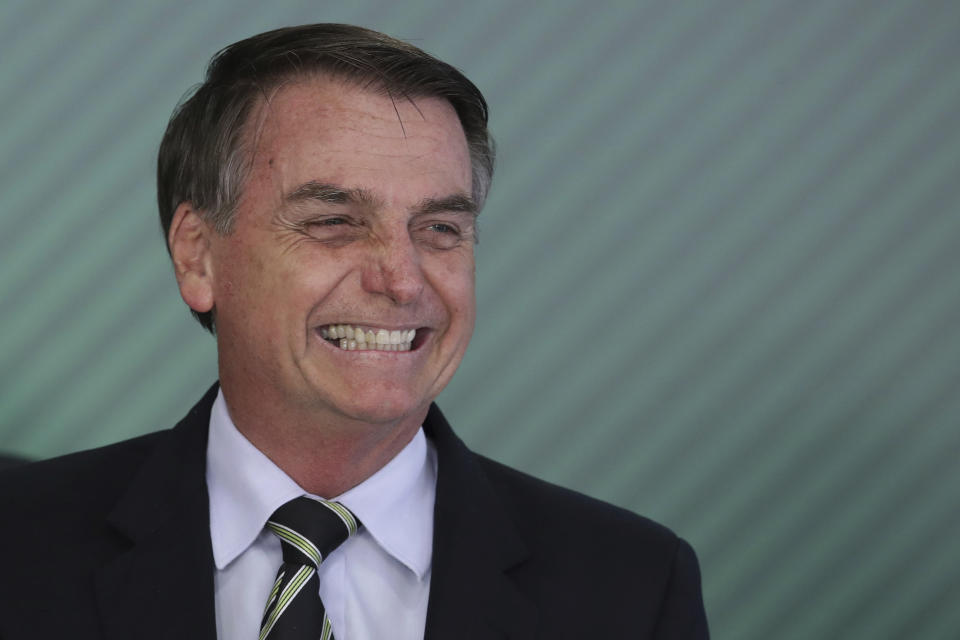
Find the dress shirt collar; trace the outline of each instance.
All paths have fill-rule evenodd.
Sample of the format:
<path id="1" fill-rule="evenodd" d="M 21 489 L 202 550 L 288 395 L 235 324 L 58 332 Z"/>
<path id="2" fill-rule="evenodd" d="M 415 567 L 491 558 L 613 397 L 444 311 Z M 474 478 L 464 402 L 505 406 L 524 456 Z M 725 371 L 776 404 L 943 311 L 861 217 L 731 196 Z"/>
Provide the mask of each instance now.
<path id="1" fill-rule="evenodd" d="M 210 527 L 215 566 L 222 570 L 255 541 L 271 514 L 285 502 L 307 493 L 238 431 L 231 419 L 221 390 L 214 403 L 211 412 L 207 456 L 207 480 L 210 502 Z M 430 568 L 432 548 L 433 516 L 436 482 L 436 454 L 421 428 L 410 442 L 387 464 L 363 482 L 334 499 L 344 504 L 356 515 L 379 546 L 422 579 Z"/>

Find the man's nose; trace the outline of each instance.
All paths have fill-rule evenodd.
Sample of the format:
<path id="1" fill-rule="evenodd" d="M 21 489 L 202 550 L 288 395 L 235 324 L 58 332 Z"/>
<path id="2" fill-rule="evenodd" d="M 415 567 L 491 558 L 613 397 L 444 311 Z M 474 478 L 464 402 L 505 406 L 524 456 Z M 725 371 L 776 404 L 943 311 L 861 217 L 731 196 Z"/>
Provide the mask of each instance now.
<path id="1" fill-rule="evenodd" d="M 416 300 L 422 292 L 425 285 L 420 259 L 420 255 L 408 232 L 404 231 L 382 240 L 371 249 L 371 254 L 362 274 L 362 284 L 365 291 L 386 295 L 396 304 L 408 304 Z"/>

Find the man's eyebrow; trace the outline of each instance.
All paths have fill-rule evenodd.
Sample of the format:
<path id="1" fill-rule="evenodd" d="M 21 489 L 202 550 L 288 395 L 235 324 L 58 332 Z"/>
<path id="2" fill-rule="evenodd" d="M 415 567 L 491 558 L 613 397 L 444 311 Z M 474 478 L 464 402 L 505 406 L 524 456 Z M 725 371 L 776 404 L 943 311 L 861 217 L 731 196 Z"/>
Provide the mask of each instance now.
<path id="1" fill-rule="evenodd" d="M 478 208 L 474 200 L 470 197 L 461 193 L 438 198 L 426 198 L 419 203 L 416 209 L 419 214 L 427 214 L 447 212 L 463 212 L 471 214 L 475 217 L 478 213 Z"/>
<path id="2" fill-rule="evenodd" d="M 365 189 L 359 188 L 346 188 L 333 184 L 311 181 L 301 185 L 285 196 L 285 201 L 293 204 L 302 202 L 315 201 L 333 204 L 359 204 L 369 207 L 376 207 L 379 203 L 378 198 Z M 447 196 L 435 198 L 425 198 L 418 203 L 415 209 L 418 214 L 427 214 L 449 212 L 464 212 L 476 216 L 478 212 L 478 208 L 474 200 L 468 195 L 461 193 L 456 193 Z"/>
<path id="3" fill-rule="evenodd" d="M 284 197 L 285 202 L 294 203 L 316 201 L 334 204 L 352 204 L 375 205 L 377 201 L 375 197 L 366 190 L 358 188 L 346 188 L 333 184 L 310 181 L 299 186 Z"/>

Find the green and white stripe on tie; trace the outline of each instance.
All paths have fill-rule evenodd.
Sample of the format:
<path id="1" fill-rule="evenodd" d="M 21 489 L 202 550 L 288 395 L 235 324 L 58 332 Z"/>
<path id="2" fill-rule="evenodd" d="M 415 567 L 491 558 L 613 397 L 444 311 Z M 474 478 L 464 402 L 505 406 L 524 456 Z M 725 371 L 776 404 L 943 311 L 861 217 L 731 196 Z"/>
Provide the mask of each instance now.
<path id="1" fill-rule="evenodd" d="M 267 600 L 261 624 L 259 640 L 333 640 L 332 626 L 319 596 L 319 580 L 317 570 L 324 559 L 342 543 L 357 532 L 361 524 L 351 512 L 340 503 L 303 496 L 283 504 L 271 517 L 265 526 L 280 539 L 283 555 L 283 562 Z"/>

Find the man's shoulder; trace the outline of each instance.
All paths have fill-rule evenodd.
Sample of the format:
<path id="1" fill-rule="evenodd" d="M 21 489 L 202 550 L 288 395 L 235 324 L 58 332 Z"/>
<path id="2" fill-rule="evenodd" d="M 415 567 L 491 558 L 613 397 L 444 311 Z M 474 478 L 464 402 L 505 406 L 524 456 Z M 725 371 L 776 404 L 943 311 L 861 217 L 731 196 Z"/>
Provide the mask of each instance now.
<path id="1" fill-rule="evenodd" d="M 192 473 L 202 473 L 209 411 L 218 388 L 214 384 L 174 428 L 161 430 L 103 446 L 0 470 L 0 509 L 29 514 L 40 519 L 45 511 L 57 508 L 62 516 L 73 514 L 100 514 L 110 509 L 145 469 L 152 473 L 154 483 L 173 476 L 178 468 L 188 467 Z"/>
<path id="2" fill-rule="evenodd" d="M 178 426 L 109 445 L 10 468 L 0 472 L 0 508 L 11 525 L 0 528 L 0 547 L 13 551 L 6 558 L 0 586 L 0 634 L 4 637 L 99 637 L 104 598 L 123 600 L 128 589 L 135 594 L 150 593 L 175 563 L 169 559 L 185 556 L 205 563 L 209 558 L 209 537 L 179 536 L 179 532 L 205 526 L 208 513 L 203 471 L 206 432 L 201 408 L 195 408 Z M 134 576 L 131 567 L 147 567 L 147 583 Z M 50 603 L 55 603 L 58 615 L 49 617 Z M 48 579 L 53 570 L 57 579 Z"/>
<path id="3" fill-rule="evenodd" d="M 667 527 L 623 508 L 550 483 L 481 456 L 476 458 L 497 498 L 523 540 L 528 554 L 514 575 L 525 591 L 562 619 L 564 610 L 572 608 L 592 612 L 580 635 L 589 635 L 592 629 L 601 637 L 621 637 L 625 629 L 633 629 L 639 638 L 660 633 L 663 637 L 706 638 L 708 634 L 702 600 L 698 561 L 691 546 Z"/>
<path id="4" fill-rule="evenodd" d="M 438 448 L 442 480 L 445 460 L 468 471 L 458 474 L 446 473 L 456 485 L 482 491 L 474 482 L 477 476 L 482 476 L 495 497 L 494 502 L 503 509 L 525 541 L 536 548 L 542 556 L 560 558 L 582 544 L 623 557 L 624 552 L 644 564 L 651 562 L 658 564 L 671 562 L 676 553 L 688 550 L 689 546 L 668 528 L 636 513 L 575 491 L 548 482 L 469 450 L 453 432 L 448 422 L 435 404 L 430 410 L 424 423 L 425 429 Z M 470 499 L 470 494 L 460 494 L 457 499 Z"/>
<path id="5" fill-rule="evenodd" d="M 668 527 L 626 509 L 570 489 L 553 484 L 481 455 L 477 455 L 480 464 L 502 503 L 526 538 L 537 540 L 539 544 L 561 548 L 587 540 L 592 547 L 603 546 L 613 549 L 635 548 L 659 555 L 671 556 L 683 541 Z"/>
<path id="6" fill-rule="evenodd" d="M 88 587 L 93 576 L 127 546 L 127 541 L 110 522 L 111 515 L 121 503 L 150 455 L 167 437 L 164 431 L 115 444 L 11 468 L 0 472 L 0 510 L 11 525 L 0 528 L 0 546 L 13 551 L 5 560 L 3 578 L 0 582 L 0 612 L 7 616 L 16 610 L 16 616 L 37 615 L 43 598 L 71 603 L 70 615 L 81 612 L 80 618 L 69 618 L 80 627 L 96 623 L 88 615 L 96 610 L 92 591 Z M 44 582 L 35 575 L 38 567 L 47 572 L 56 566 L 59 580 Z M 23 585 L 29 585 L 27 593 L 23 591 Z M 57 620 L 44 622 L 57 625 Z"/>
<path id="7" fill-rule="evenodd" d="M 146 458 L 171 434 L 169 429 L 148 434 L 100 447 L 16 466 L 0 471 L 0 509 L 37 513 L 41 510 L 55 508 L 71 511 L 83 509 L 88 510 L 100 505 L 107 510 L 129 485 Z"/>

